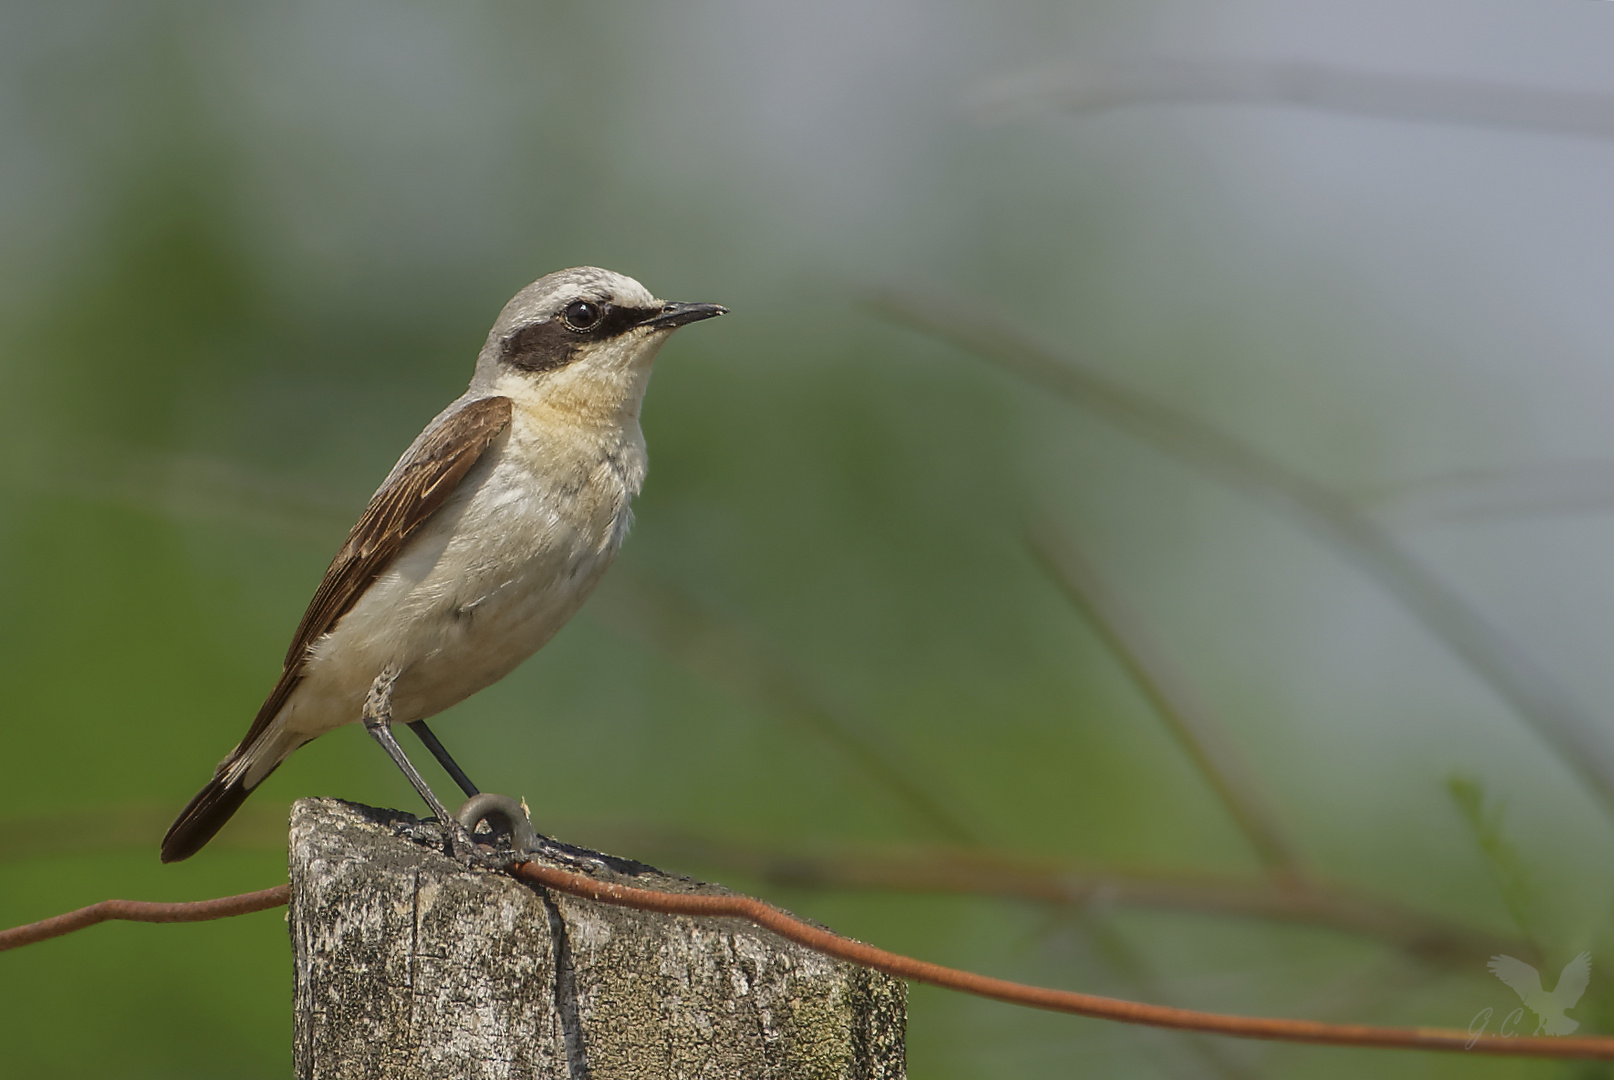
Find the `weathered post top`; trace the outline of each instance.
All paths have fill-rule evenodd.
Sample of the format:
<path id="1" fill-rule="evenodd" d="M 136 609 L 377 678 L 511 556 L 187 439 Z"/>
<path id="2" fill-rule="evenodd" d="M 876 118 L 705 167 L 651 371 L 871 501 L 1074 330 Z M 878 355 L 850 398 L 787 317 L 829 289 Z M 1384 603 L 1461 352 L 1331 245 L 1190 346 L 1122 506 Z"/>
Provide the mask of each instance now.
<path id="1" fill-rule="evenodd" d="M 414 839 L 437 831 L 409 815 L 336 801 L 305 799 L 295 804 L 290 825 L 291 929 L 295 963 L 295 1071 L 300 1080 L 473 1080 L 522 1077 L 609 1080 L 692 1078 L 895 1080 L 904 1076 L 905 987 L 899 980 L 822 956 L 736 919 L 697 919 L 612 907 L 531 886 L 501 873 L 470 869 Z M 716 893 L 727 891 L 624 860 L 608 859 L 595 876 L 651 890 Z"/>

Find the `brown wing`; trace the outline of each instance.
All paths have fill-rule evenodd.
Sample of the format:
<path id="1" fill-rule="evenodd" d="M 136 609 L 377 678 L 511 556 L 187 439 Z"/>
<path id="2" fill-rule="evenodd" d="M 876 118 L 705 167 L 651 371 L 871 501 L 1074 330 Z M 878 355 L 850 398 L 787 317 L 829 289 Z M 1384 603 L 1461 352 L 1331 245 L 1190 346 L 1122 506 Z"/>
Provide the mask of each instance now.
<path id="1" fill-rule="evenodd" d="M 302 678 L 309 647 L 341 619 L 388 566 L 411 536 L 441 505 L 511 420 L 512 404 L 508 398 L 495 397 L 469 402 L 424 435 L 375 495 L 331 565 L 296 631 L 282 674 L 242 741 L 218 768 L 212 780 L 189 802 L 165 835 L 160 851 L 163 862 L 172 862 L 192 856 L 213 837 L 243 802 L 250 790 L 240 775 L 227 779 L 231 766 L 245 754 L 278 714 Z"/>
<path id="2" fill-rule="evenodd" d="M 353 607 L 371 583 L 385 571 L 410 536 L 443 504 L 455 487 L 510 422 L 513 407 L 509 398 L 489 397 L 470 402 L 432 429 L 373 497 L 332 562 L 299 625 L 285 659 L 283 673 L 240 744 L 244 748 L 274 719 L 300 680 L 309 648 Z"/>

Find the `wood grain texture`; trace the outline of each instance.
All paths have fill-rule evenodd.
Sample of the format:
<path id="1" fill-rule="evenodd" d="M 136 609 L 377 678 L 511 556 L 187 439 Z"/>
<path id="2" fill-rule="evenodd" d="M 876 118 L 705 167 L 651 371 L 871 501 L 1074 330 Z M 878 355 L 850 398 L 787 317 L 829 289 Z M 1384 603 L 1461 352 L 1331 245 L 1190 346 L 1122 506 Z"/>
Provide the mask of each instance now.
<path id="1" fill-rule="evenodd" d="M 896 1080 L 904 1076 L 905 986 L 899 980 L 821 956 L 738 920 L 665 916 L 606 906 L 528 886 L 501 874 L 469 870 L 419 842 L 436 831 L 407 815 L 328 800 L 301 800 L 292 811 L 290 926 L 295 956 L 295 1070 L 301 1080 L 393 1080 L 397 1078 L 694 1078 Z M 674 892 L 722 892 L 726 890 L 614 858 L 598 876 L 633 886 Z"/>

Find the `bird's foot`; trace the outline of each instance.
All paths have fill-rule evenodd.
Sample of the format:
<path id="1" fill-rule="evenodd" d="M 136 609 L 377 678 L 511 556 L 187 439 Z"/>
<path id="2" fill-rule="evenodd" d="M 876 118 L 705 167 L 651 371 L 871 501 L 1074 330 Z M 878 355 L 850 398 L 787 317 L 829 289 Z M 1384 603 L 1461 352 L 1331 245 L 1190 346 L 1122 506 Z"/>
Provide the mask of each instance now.
<path id="1" fill-rule="evenodd" d="M 486 869 L 503 869 L 509 861 L 499 852 L 479 840 L 473 833 L 452 816 L 445 821 L 439 822 L 444 852 L 451 858 L 470 867 Z"/>
<path id="2" fill-rule="evenodd" d="M 536 842 L 528 853 L 528 857 L 535 856 L 548 862 L 555 863 L 581 873 L 590 874 L 606 866 L 606 862 L 596 853 L 584 848 L 562 842 L 536 833 Z"/>

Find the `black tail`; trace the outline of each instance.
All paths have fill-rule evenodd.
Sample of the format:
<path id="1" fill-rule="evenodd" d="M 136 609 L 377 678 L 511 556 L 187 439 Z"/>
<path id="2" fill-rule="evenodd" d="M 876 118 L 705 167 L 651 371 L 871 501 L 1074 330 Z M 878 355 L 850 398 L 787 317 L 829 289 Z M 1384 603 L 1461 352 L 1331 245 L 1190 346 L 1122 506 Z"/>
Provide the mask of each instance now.
<path id="1" fill-rule="evenodd" d="M 166 833 L 161 846 L 161 859 L 164 864 L 186 859 L 195 854 L 212 839 L 242 804 L 251 791 L 239 778 L 231 783 L 215 777 L 190 801 Z"/>

